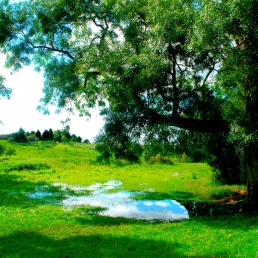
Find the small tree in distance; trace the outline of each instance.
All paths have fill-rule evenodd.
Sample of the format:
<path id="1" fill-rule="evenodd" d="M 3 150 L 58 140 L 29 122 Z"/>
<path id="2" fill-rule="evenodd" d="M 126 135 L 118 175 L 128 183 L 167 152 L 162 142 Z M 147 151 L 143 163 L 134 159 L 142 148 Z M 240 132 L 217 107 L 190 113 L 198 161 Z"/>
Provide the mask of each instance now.
<path id="1" fill-rule="evenodd" d="M 62 134 L 61 136 L 61 131 L 60 130 L 56 130 L 55 132 L 54 130 L 54 141 L 61 142 Z"/>
<path id="2" fill-rule="evenodd" d="M 51 142 L 54 138 L 54 134 L 52 129 L 50 127 L 49 132 L 49 139 Z"/>
<path id="3" fill-rule="evenodd" d="M 0 144 L 0 158 L 1 156 L 0 161 L 3 162 L 4 160 L 8 160 L 12 157 L 10 156 L 16 155 L 16 152 L 14 148 L 8 147 L 8 148 Z"/>
<path id="4" fill-rule="evenodd" d="M 42 134 L 42 141 L 45 141 L 50 140 L 50 134 L 48 130 L 46 128 Z"/>
<path id="5" fill-rule="evenodd" d="M 22 128 L 20 128 L 18 132 L 12 134 L 12 135 L 9 140 L 12 141 L 22 143 L 27 143 L 28 141 L 26 137 L 26 134 L 24 129 Z"/>
<path id="6" fill-rule="evenodd" d="M 38 139 L 41 140 L 41 133 L 38 129 L 35 134 Z"/>

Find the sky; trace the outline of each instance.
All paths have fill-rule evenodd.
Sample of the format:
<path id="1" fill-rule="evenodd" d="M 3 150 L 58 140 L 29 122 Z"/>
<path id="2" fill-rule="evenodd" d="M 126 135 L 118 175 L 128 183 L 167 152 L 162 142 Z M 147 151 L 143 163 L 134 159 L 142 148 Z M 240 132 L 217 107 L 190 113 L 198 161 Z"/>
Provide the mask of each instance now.
<path id="1" fill-rule="evenodd" d="M 17 131 L 22 127 L 26 132 L 40 130 L 41 134 L 45 129 L 50 129 L 55 130 L 64 128 L 61 122 L 67 118 L 71 118 L 70 125 L 70 133 L 82 137 L 82 139 L 88 139 L 92 142 L 95 136 L 96 136 L 103 125 L 103 119 L 99 116 L 99 112 L 96 108 L 91 111 L 91 118 L 81 117 L 77 114 L 73 115 L 63 112 L 59 115 L 55 114 L 55 107 L 50 107 L 51 115 L 44 115 L 35 109 L 40 104 L 39 100 L 43 96 L 42 92 L 43 86 L 43 74 L 36 72 L 32 66 L 26 67 L 11 75 L 11 70 L 5 69 L 4 64 L 5 56 L 0 54 L 0 74 L 6 78 L 5 86 L 12 89 L 11 99 L 0 97 L 0 119 L 3 123 L 3 125 L 0 124 L 0 134 L 9 134 Z"/>

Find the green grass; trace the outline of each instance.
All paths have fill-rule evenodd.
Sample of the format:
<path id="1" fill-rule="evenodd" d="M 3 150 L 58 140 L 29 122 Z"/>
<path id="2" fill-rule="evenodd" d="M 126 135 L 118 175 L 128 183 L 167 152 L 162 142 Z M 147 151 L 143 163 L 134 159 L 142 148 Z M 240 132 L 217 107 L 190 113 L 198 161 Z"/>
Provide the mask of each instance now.
<path id="1" fill-rule="evenodd" d="M 243 186 L 226 186 L 214 184 L 211 179 L 211 170 L 206 164 L 178 163 L 174 165 L 152 165 L 144 164 L 138 165 L 108 166 L 98 165 L 94 162 L 97 156 L 93 145 L 77 144 L 73 146 L 60 144 L 44 147 L 45 144 L 19 145 L 1 141 L 5 145 L 15 147 L 17 155 L 7 162 L 1 162 L 0 168 L 0 257 L 22 257 L 26 258 L 35 257 L 149 257 L 258 257 L 258 215 L 246 215 L 239 213 L 231 216 L 193 217 L 188 220 L 179 222 L 150 222 L 119 218 L 102 217 L 97 215 L 100 208 L 92 207 L 82 207 L 66 210 L 60 206 L 47 204 L 40 200 L 32 200 L 24 194 L 34 191 L 36 187 L 46 185 L 56 182 L 86 186 L 96 182 L 103 183 L 111 179 L 121 180 L 123 189 L 131 191 L 145 191 L 145 195 L 137 197 L 154 199 L 171 198 L 183 200 L 192 200 L 207 201 L 214 197 L 220 197 L 243 188 Z M 52 187 L 52 191 L 61 191 L 56 187 Z M 31 164 L 40 164 L 35 168 Z M 26 169 L 9 169 L 21 167 Z"/>

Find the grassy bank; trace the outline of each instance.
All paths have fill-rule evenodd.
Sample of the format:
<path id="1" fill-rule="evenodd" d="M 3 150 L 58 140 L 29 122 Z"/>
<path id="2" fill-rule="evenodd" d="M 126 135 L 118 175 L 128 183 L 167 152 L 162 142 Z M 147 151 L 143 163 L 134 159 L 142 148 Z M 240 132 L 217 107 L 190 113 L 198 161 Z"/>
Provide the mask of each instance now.
<path id="1" fill-rule="evenodd" d="M 12 144 L 18 154 L 9 161 L 0 163 L 0 257 L 119 257 L 123 256 L 128 257 L 256 257 L 258 250 L 258 216 L 238 213 L 230 216 L 214 216 L 192 217 L 188 220 L 177 222 L 150 222 L 121 218 L 112 218 L 98 216 L 93 207 L 81 207 L 67 210 L 57 205 L 46 204 L 38 200 L 32 200 L 25 193 L 33 191 L 40 185 L 50 185 L 56 182 L 85 186 L 98 182 L 103 183 L 111 179 L 121 180 L 123 189 L 130 191 L 140 190 L 145 192 L 145 196 L 156 199 L 165 198 L 206 201 L 230 191 L 235 192 L 244 187 L 240 186 L 228 186 L 216 185 L 212 180 L 210 168 L 205 164 L 178 163 L 174 165 L 150 165 L 146 164 L 115 166 L 117 165 L 104 166 L 94 163 L 97 155 L 92 145 L 80 144 L 75 146 L 47 143 L 39 143 L 32 145 L 26 145 Z M 0 141 L 4 144 L 11 145 L 7 142 Z"/>

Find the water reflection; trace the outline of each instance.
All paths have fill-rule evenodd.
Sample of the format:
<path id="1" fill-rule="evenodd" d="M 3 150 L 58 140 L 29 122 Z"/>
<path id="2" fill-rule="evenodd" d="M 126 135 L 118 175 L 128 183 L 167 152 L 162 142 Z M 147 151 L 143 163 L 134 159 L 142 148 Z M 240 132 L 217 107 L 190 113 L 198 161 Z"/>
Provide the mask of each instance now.
<path id="1" fill-rule="evenodd" d="M 138 192 L 129 192 L 125 191 L 113 192 L 109 192 L 110 190 L 118 188 L 122 185 L 122 182 L 117 180 L 111 180 L 103 184 L 96 183 L 87 187 L 83 187 L 57 183 L 53 184 L 53 186 L 59 188 L 63 199 L 59 202 L 66 208 L 77 206 L 88 206 L 86 205 L 105 208 L 105 210 L 101 211 L 98 215 L 114 217 L 122 217 L 141 220 L 157 220 L 168 221 L 188 219 L 189 217 L 188 212 L 185 207 L 176 201 L 172 200 L 160 200 L 156 201 L 150 200 L 136 200 L 131 197 L 141 194 Z M 29 196 L 33 198 L 44 198 L 49 196 L 50 192 L 43 188 L 38 190 L 34 193 L 30 193 Z"/>
<path id="2" fill-rule="evenodd" d="M 229 215 L 233 215 L 238 213 L 242 207 L 242 203 L 240 202 L 234 204 L 230 204 L 211 202 L 201 202 L 189 200 L 183 200 L 179 202 L 186 207 L 188 211 L 190 217 L 199 216 L 214 216 Z"/>

